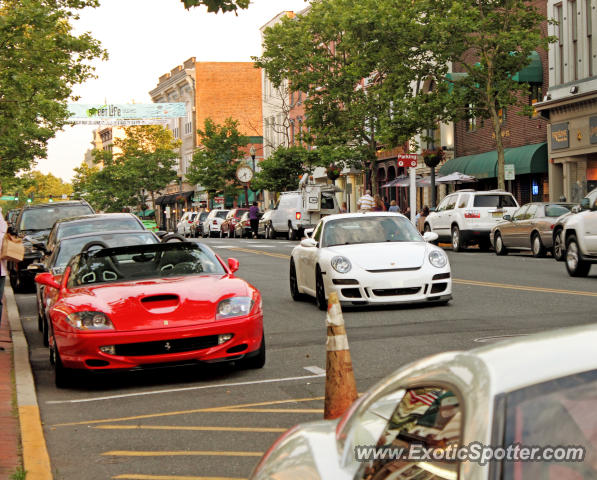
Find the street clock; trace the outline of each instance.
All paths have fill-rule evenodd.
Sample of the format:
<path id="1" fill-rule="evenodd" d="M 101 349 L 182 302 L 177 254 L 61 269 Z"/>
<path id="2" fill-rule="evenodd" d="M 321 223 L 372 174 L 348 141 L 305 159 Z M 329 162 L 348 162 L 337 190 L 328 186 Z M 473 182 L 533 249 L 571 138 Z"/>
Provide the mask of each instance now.
<path id="1" fill-rule="evenodd" d="M 237 168 L 236 172 L 236 176 L 240 182 L 247 183 L 249 183 L 253 177 L 253 171 L 249 166 L 245 165 L 242 165 Z"/>

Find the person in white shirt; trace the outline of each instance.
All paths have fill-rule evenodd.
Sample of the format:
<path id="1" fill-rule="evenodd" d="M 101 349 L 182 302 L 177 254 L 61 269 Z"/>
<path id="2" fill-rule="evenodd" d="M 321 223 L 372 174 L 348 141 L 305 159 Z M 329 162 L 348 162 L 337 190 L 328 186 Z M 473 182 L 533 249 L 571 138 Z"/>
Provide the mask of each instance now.
<path id="1" fill-rule="evenodd" d="M 366 190 L 366 194 L 359 198 L 357 205 L 360 210 L 364 212 L 367 211 L 371 211 L 373 208 L 375 204 L 374 198 L 371 195 L 371 190 Z"/>

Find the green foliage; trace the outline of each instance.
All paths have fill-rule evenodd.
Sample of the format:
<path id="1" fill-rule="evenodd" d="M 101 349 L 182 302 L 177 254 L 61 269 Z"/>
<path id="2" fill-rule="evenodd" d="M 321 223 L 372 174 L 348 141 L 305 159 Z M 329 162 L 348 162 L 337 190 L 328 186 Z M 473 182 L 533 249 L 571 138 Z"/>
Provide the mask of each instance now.
<path id="1" fill-rule="evenodd" d="M 26 470 L 19 466 L 12 475 L 11 474 L 10 480 L 25 480 L 26 478 Z"/>
<path id="2" fill-rule="evenodd" d="M 23 175 L 9 179 L 2 179 L 1 183 L 3 195 L 18 196 L 18 201 L 2 201 L 2 206 L 5 211 L 9 209 L 20 207 L 28 203 L 27 200 L 31 194 L 34 198 L 33 203 L 44 203 L 49 201 L 51 195 L 54 201 L 61 201 L 63 193 L 69 197 L 73 192 L 72 185 L 51 174 L 44 174 L 38 171 L 32 171 Z"/>
<path id="3" fill-rule="evenodd" d="M 310 11 L 306 15 L 284 20 L 265 31 L 263 57 L 254 59 L 277 87 L 287 78 L 293 89 L 307 93 L 305 104 L 307 123 L 318 147 L 328 147 L 331 153 L 342 147 L 345 157 L 334 163 L 368 162 L 375 189 L 376 169 L 371 167 L 375 164 L 377 147 L 381 141 L 388 148 L 402 144 L 439 120 L 452 118 L 451 98 L 443 81 L 447 69 L 443 54 L 425 49 L 428 39 L 433 39 L 432 26 L 426 19 L 426 12 L 421 3 L 408 0 L 330 0 L 323 2 L 314 2 Z M 425 90 L 424 85 L 432 82 L 438 87 Z"/>
<path id="4" fill-rule="evenodd" d="M 73 35 L 71 21 L 78 18 L 78 10 L 99 5 L 98 0 L 5 0 L 0 3 L 0 177 L 10 177 L 20 170 L 27 170 L 37 158 L 45 158 L 47 151 L 47 141 L 66 124 L 69 116 L 66 103 L 72 93 L 72 87 L 92 77 L 93 68 L 88 63 L 95 58 L 106 58 L 106 53 L 100 48 L 100 44 L 87 33 Z"/>
<path id="5" fill-rule="evenodd" d="M 159 125 L 129 127 L 125 129 L 126 135 L 124 139 L 116 139 L 114 144 L 122 153 L 115 154 L 105 151 L 94 151 L 94 162 L 98 165 L 91 168 L 84 163 L 77 169 L 73 183 L 75 193 L 85 199 L 98 210 L 115 212 L 131 206 L 139 208 L 147 201 L 142 195 L 142 190 L 147 191 L 153 197 L 155 193 L 177 178 L 176 169 L 180 141 L 174 139 L 171 131 Z"/>
<path id="6" fill-rule="evenodd" d="M 429 0 L 429 20 L 435 27 L 436 36 L 433 48 L 444 52 L 448 59 L 461 67 L 468 75 L 454 83 L 453 93 L 456 105 L 460 105 L 461 114 L 491 120 L 495 136 L 498 156 L 498 188 L 504 188 L 504 148 L 501 135 L 502 127 L 499 111 L 514 106 L 519 108 L 523 114 L 529 114 L 528 95 L 528 84 L 515 81 L 512 77 L 529 64 L 531 53 L 539 49 L 547 49 L 549 43 L 556 39 L 544 36 L 540 25 L 547 20 L 532 2 L 524 0 Z"/>
<path id="7" fill-rule="evenodd" d="M 251 188 L 255 190 L 266 189 L 275 192 L 289 191 L 296 190 L 301 176 L 305 173 L 311 173 L 315 167 L 323 165 L 321 157 L 318 150 L 308 150 L 303 147 L 297 146 L 289 147 L 280 146 L 266 159 L 260 162 L 261 171 L 257 174 L 251 184 Z"/>
<path id="8" fill-rule="evenodd" d="M 188 9 L 192 7 L 206 6 L 208 11 L 208 12 L 219 13 L 220 9 L 224 13 L 232 11 L 236 13 L 238 9 L 247 9 L 251 0 L 181 0 L 186 8 Z"/>
<path id="9" fill-rule="evenodd" d="M 248 145 L 249 138 L 241 134 L 238 129 L 239 123 L 231 118 L 226 119 L 222 125 L 216 123 L 208 117 L 204 123 L 204 129 L 197 131 L 199 138 L 200 147 L 194 155 L 186 175 L 187 180 L 192 184 L 200 184 L 209 192 L 222 192 L 234 195 L 241 186 L 236 177 L 236 171 L 244 155 L 242 148 Z"/>

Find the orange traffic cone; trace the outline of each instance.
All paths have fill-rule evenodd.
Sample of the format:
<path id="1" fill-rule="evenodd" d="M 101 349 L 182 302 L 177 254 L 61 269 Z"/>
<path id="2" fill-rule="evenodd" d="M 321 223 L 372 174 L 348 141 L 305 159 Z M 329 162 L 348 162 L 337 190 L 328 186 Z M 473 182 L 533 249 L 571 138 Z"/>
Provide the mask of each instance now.
<path id="1" fill-rule="evenodd" d="M 326 365 L 326 378 L 324 419 L 334 419 L 342 415 L 358 397 L 344 322 L 341 309 L 336 292 L 329 292 L 328 307 L 326 319 L 327 335 L 326 348 L 327 352 Z"/>

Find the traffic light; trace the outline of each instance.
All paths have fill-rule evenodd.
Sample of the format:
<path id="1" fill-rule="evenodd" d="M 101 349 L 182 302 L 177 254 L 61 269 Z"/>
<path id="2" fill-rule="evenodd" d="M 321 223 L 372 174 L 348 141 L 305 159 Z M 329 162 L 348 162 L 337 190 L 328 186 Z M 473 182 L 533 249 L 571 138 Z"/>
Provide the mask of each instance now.
<path id="1" fill-rule="evenodd" d="M 53 196 L 51 195 L 49 195 L 49 202 L 53 202 Z"/>
<path id="2" fill-rule="evenodd" d="M 17 203 L 19 200 L 19 196 L 18 191 L 16 194 L 15 192 L 14 198 Z"/>
<path id="3" fill-rule="evenodd" d="M 27 203 L 32 203 L 34 199 L 34 193 L 30 193 L 27 200 Z"/>

